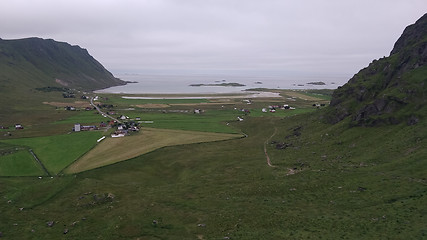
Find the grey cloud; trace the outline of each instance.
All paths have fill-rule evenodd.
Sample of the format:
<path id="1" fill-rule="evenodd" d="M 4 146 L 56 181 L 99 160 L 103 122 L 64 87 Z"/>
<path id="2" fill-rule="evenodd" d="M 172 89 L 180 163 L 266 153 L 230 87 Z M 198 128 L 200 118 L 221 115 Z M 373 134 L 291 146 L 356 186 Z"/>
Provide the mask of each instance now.
<path id="1" fill-rule="evenodd" d="M 370 1 L 366 0 L 332 0 L 328 1 L 306 0 L 299 1 L 281 0 L 262 1 L 258 0 L 133 0 L 115 1 L 111 0 L 87 1 L 80 0 L 70 1 L 46 0 L 35 1 L 27 0 L 5 0 L 0 11 L 0 22 L 1 38 L 18 38 L 36 36 L 64 41 L 87 48 L 92 55 L 114 72 L 137 72 L 155 70 L 219 71 L 223 70 L 274 71 L 288 71 L 352 74 L 375 58 L 387 55 L 404 28 L 419 18 L 427 8 L 427 3 L 423 0 L 411 0 L 407 1 L 389 0 Z"/>

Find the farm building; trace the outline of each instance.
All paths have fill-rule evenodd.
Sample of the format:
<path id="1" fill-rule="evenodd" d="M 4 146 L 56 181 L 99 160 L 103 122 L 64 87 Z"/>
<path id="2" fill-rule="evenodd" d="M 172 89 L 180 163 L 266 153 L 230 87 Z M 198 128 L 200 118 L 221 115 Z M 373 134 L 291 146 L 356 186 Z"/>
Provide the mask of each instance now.
<path id="1" fill-rule="evenodd" d="M 81 131 L 85 131 L 98 130 L 97 126 L 93 125 L 89 125 L 87 126 L 81 126 Z"/>
<path id="2" fill-rule="evenodd" d="M 111 137 L 115 138 L 119 137 L 123 137 L 126 135 L 123 133 L 115 133 L 111 134 Z"/>
<path id="3" fill-rule="evenodd" d="M 85 131 L 98 130 L 97 126 L 93 125 L 85 126 L 80 125 L 82 124 L 75 124 L 73 128 L 73 130 L 74 132 Z"/>

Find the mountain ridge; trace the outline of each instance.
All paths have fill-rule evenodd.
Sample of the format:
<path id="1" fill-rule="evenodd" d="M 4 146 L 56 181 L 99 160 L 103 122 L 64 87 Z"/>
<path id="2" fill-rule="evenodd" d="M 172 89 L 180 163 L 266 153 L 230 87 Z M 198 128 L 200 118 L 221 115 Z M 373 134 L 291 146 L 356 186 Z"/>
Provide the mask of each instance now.
<path id="1" fill-rule="evenodd" d="M 2 70 L 0 73 L 0 80 L 7 85 L 16 85 L 20 87 L 31 87 L 29 88 L 52 86 L 60 86 L 60 85 L 83 90 L 92 90 L 127 84 L 125 82 L 115 77 L 99 63 L 96 59 L 91 56 L 87 50 L 76 45 L 71 45 L 65 42 L 59 42 L 52 39 L 45 39 L 34 37 L 29 38 L 8 40 L 0 39 L 0 66 Z"/>

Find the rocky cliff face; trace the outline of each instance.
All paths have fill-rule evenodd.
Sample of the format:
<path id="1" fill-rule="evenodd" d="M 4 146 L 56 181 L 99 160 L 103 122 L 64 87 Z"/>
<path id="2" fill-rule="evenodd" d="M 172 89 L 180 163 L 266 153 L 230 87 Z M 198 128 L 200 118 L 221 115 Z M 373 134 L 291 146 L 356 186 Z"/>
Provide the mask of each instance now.
<path id="1" fill-rule="evenodd" d="M 67 43 L 37 38 L 26 38 L 28 39 L 8 40 L 4 40 L 0 39 L 0 80 L 2 84 L 24 87 L 37 87 L 63 85 L 72 88 L 76 88 L 86 90 L 91 90 L 126 84 L 125 82 L 116 78 L 88 53 L 88 51 L 77 46 L 73 46 Z"/>
<path id="2" fill-rule="evenodd" d="M 374 60 L 369 66 L 360 71 L 343 86 L 334 91 L 330 105 L 325 118 L 331 123 L 336 123 L 349 118 L 352 125 L 374 126 L 384 124 L 396 124 L 406 121 L 408 125 L 415 124 L 426 115 L 427 79 L 427 13 L 414 24 L 407 27 L 395 44 L 390 56 L 378 60 Z"/>

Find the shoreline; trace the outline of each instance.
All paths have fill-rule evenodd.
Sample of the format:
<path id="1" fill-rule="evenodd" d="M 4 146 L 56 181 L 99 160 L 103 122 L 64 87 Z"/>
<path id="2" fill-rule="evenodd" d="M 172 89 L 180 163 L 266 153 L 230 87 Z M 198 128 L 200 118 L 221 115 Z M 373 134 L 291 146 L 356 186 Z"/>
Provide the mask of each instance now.
<path id="1" fill-rule="evenodd" d="M 226 94 L 169 94 L 137 94 L 140 95 L 146 95 L 144 96 L 122 96 L 122 98 L 127 99 L 211 99 L 234 98 L 281 98 L 280 93 L 276 92 L 267 91 L 263 92 L 253 91 L 247 91 L 246 93 Z M 131 94 L 125 94 L 128 95 L 133 95 Z M 121 93 L 124 94 L 126 93 Z"/>

